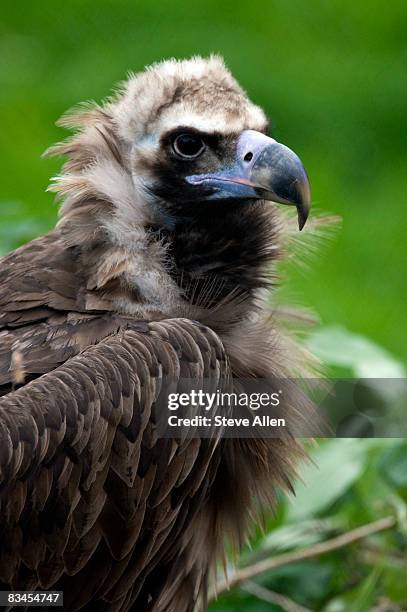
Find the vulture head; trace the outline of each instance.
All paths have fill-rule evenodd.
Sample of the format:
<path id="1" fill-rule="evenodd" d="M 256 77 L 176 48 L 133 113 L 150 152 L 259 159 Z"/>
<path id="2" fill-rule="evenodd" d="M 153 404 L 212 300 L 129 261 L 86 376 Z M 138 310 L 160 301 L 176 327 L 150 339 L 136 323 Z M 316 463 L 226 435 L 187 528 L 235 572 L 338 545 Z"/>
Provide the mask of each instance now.
<path id="1" fill-rule="evenodd" d="M 203 317 L 202 313 L 233 296 L 246 300 L 255 296 L 258 289 L 266 285 L 271 261 L 277 257 L 279 223 L 274 210 L 275 202 L 297 206 L 299 229 L 304 226 L 310 208 L 310 190 L 306 173 L 300 160 L 294 152 L 267 135 L 268 123 L 264 112 L 251 102 L 218 56 L 181 61 L 169 60 L 151 66 L 145 72 L 131 76 L 114 97 L 101 106 L 86 106 L 60 120 L 62 125 L 80 128 L 72 139 L 53 148 L 50 152 L 68 154 L 69 160 L 53 187 L 63 199 L 60 226 L 69 244 L 81 248 L 85 266 L 89 271 L 88 286 L 114 299 L 113 287 L 116 292 L 115 308 L 135 314 L 134 302 L 144 305 L 143 315 L 160 312 L 165 316 Z"/>
<path id="2" fill-rule="evenodd" d="M 310 197 L 307 176 L 299 159 L 291 150 L 267 136 L 267 120 L 262 110 L 250 102 L 246 95 L 218 58 L 208 60 L 194 60 L 183 62 L 164 62 L 130 81 L 123 99 L 115 110 L 120 132 L 128 147 L 131 174 L 136 186 L 147 193 L 156 218 L 166 227 L 174 227 L 179 219 L 198 217 L 202 215 L 222 216 L 224 206 L 242 200 L 247 203 L 259 200 L 268 200 L 297 205 L 300 230 L 308 215 Z"/>

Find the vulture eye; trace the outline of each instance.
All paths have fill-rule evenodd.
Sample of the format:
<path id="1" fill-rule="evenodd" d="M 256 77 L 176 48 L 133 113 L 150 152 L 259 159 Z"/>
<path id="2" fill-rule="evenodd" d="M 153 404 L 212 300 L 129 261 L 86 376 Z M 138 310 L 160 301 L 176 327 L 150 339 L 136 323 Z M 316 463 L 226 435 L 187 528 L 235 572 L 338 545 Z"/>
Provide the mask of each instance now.
<path id="1" fill-rule="evenodd" d="M 180 157 L 187 159 L 192 159 L 196 158 L 202 154 L 206 147 L 204 141 L 198 135 L 186 133 L 184 133 L 177 136 L 174 140 L 172 145 L 175 153 Z"/>

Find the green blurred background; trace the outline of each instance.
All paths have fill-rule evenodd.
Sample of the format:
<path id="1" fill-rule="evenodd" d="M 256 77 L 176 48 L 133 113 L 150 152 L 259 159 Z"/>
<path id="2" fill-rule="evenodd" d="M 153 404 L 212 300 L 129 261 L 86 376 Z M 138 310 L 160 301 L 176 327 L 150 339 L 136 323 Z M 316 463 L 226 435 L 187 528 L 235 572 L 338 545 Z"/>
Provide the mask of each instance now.
<path id="1" fill-rule="evenodd" d="M 342 216 L 343 227 L 336 237 L 312 257 L 308 270 L 294 261 L 280 297 L 316 310 L 323 324 L 310 341 L 312 347 L 334 368 L 343 368 L 353 375 L 379 374 L 402 375 L 407 358 L 406 298 L 407 240 L 406 152 L 407 118 L 407 6 L 405 0 L 357 2 L 353 0 L 253 0 L 249 3 L 211 0 L 199 3 L 180 1 L 78 0 L 62 3 L 43 0 L 39 3 L 23 1 L 6 4 L 0 18 L 0 148 L 1 170 L 0 195 L 0 249 L 3 253 L 52 227 L 58 213 L 51 194 L 44 193 L 50 177 L 59 170 L 61 160 L 39 159 L 43 150 L 66 135 L 53 125 L 60 115 L 77 102 L 90 99 L 102 100 L 129 70 L 139 71 L 148 63 L 173 56 L 178 58 L 219 51 L 252 99 L 264 107 L 271 118 L 275 137 L 291 147 L 302 157 L 311 179 L 315 209 Z M 270 529 L 287 528 L 275 549 L 265 537 L 258 535 L 253 547 L 271 553 L 282 550 L 310 541 L 308 521 L 316 521 L 311 541 L 389 513 L 384 500 L 394 498 L 401 507 L 407 498 L 407 446 L 397 441 L 350 442 L 332 440 L 313 453 L 321 472 L 307 473 L 308 489 L 299 495 L 307 510 L 301 517 L 292 511 L 293 505 L 282 503 L 278 516 L 268 522 Z M 265 578 L 267 586 L 290 595 L 308 609 L 341 610 L 371 610 L 381 596 L 400 602 L 394 610 L 407 609 L 405 580 L 407 566 L 396 562 L 406 556 L 407 542 L 400 532 L 380 539 L 377 556 L 360 558 L 354 549 L 297 566 Z M 222 599 L 215 609 L 260 611 L 287 609 L 241 592 Z M 393 549 L 394 563 L 379 556 Z M 307 533 L 305 540 L 289 529 Z"/>
<path id="2" fill-rule="evenodd" d="M 50 176 L 58 170 L 61 161 L 39 159 L 42 152 L 53 142 L 64 137 L 64 132 L 53 125 L 60 115 L 77 102 L 90 99 L 102 100 L 129 70 L 140 70 L 147 64 L 165 57 L 182 57 L 219 51 L 251 97 L 271 116 L 275 137 L 293 148 L 302 157 L 311 178 L 315 208 L 343 216 L 343 229 L 331 247 L 322 251 L 306 274 L 300 271 L 291 275 L 290 298 L 316 309 L 325 324 L 335 323 L 368 336 L 407 362 L 407 326 L 405 321 L 407 292 L 407 212 L 406 199 L 407 69 L 407 7 L 404 0 L 357 2 L 353 0 L 252 0 L 249 4 L 234 1 L 190 3 L 185 1 L 73 0 L 68 3 L 9 2 L 0 19 L 0 154 L 2 162 L 0 196 L 3 219 L 16 217 L 21 225 L 13 231 L 4 222 L 0 231 L 0 246 L 3 250 L 32 235 L 30 218 L 35 218 L 34 230 L 51 227 L 57 215 L 51 194 L 44 193 Z"/>

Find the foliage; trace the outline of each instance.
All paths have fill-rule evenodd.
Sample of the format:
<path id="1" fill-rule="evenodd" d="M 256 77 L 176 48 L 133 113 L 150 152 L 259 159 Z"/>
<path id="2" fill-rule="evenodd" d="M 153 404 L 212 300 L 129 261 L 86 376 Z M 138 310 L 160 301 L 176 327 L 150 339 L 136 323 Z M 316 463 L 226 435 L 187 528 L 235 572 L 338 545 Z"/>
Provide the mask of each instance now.
<path id="1" fill-rule="evenodd" d="M 332 612 L 372 610 L 381 601 L 393 602 L 385 610 L 404 610 L 407 606 L 407 583 L 402 578 L 407 572 L 407 532 L 405 520 L 407 497 L 407 471 L 406 467 L 407 443 L 396 439 L 359 440 L 336 439 L 320 443 L 311 453 L 314 464 L 301 473 L 305 486 L 299 483 L 296 488 L 296 498 L 282 503 L 277 516 L 269 519 L 266 534 L 256 542 L 254 549 L 244 551 L 239 562 L 245 566 L 260 558 L 277 555 L 290 550 L 300 549 L 393 513 L 397 513 L 400 519 L 399 529 L 381 533 L 331 553 L 278 568 L 257 578 L 260 584 L 275 592 L 288 595 L 290 599 L 309 609 Z M 282 608 L 258 600 L 244 592 L 244 586 L 222 596 L 208 608 L 213 611 L 245 610 L 252 612 L 259 610 L 278 610 Z"/>
<path id="2" fill-rule="evenodd" d="M 263 558 L 275 556 L 291 550 L 300 550 L 393 513 L 400 520 L 397 529 L 386 531 L 330 553 L 307 560 L 283 566 L 259 576 L 256 581 L 273 592 L 283 594 L 306 609 L 327 612 L 366 612 L 371 610 L 396 611 L 407 609 L 407 487 L 407 441 L 398 438 L 368 439 L 342 439 L 320 440 L 317 446 L 310 446 L 311 462 L 301 468 L 301 480 L 295 484 L 295 498 L 282 500 L 277 515 L 268 519 L 265 533 L 258 532 L 250 547 L 243 551 L 237 565 L 245 567 Z M 403 371 L 403 366 L 371 341 L 358 335 L 354 337 L 345 330 L 323 328 L 310 337 L 309 345 L 334 368 L 339 364 L 349 375 L 358 373 L 366 362 L 370 363 L 373 371 L 381 375 L 380 365 L 385 373 L 393 366 L 395 373 Z M 245 592 L 243 583 L 242 588 L 223 594 L 208 610 L 222 612 L 236 611 L 259 612 L 286 609 L 254 597 Z M 347 350 L 353 345 L 361 349 L 354 352 Z"/>

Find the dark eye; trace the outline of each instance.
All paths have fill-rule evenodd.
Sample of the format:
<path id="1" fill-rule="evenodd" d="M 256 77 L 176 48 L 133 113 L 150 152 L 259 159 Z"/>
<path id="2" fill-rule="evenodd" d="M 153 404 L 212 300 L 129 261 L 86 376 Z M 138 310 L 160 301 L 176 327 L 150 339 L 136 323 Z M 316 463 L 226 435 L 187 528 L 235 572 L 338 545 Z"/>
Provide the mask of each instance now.
<path id="1" fill-rule="evenodd" d="M 185 133 L 177 136 L 174 140 L 172 145 L 175 153 L 180 157 L 187 159 L 192 159 L 196 158 L 202 154 L 205 149 L 205 144 L 202 139 L 197 135 Z"/>

